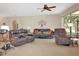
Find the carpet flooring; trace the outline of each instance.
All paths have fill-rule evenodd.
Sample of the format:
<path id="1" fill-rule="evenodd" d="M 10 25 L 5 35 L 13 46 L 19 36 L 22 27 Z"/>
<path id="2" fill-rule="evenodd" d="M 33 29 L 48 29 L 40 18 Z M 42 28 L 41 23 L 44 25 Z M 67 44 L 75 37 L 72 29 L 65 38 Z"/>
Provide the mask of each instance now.
<path id="1" fill-rule="evenodd" d="M 30 43 L 25 43 L 27 44 L 17 47 L 13 48 L 7 51 L 6 57 L 7 56 L 79 56 L 79 47 L 66 46 L 58 45 L 55 44 L 54 39 L 35 39 L 35 41 Z"/>

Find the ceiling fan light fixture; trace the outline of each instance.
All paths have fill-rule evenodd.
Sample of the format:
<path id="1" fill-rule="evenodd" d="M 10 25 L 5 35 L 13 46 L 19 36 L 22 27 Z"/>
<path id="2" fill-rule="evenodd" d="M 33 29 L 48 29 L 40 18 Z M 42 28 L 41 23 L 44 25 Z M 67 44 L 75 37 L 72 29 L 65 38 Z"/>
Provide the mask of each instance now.
<path id="1" fill-rule="evenodd" d="M 42 12 L 46 10 L 49 11 L 53 11 L 50 9 L 55 8 L 57 7 L 55 6 L 50 6 L 50 7 L 46 4 L 44 4 L 44 6 L 41 11 Z"/>

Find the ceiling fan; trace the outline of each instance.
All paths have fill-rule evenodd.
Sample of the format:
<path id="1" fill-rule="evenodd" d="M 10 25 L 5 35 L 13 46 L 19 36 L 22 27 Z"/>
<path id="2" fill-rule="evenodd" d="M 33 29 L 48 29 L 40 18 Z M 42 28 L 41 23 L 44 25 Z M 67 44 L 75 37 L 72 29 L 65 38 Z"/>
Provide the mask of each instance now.
<path id="1" fill-rule="evenodd" d="M 56 6 L 52 6 L 48 7 L 47 4 L 46 5 L 45 3 L 43 8 L 39 8 L 43 10 L 40 11 L 43 12 L 45 10 L 52 11 L 51 8 L 56 8 Z"/>

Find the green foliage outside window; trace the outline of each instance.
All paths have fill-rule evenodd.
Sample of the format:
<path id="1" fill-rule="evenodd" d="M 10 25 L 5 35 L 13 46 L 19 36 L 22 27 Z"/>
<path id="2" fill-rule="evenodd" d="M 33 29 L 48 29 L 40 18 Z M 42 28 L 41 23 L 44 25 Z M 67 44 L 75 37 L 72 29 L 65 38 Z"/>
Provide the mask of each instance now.
<path id="1" fill-rule="evenodd" d="M 79 15 L 71 15 L 73 16 L 69 15 L 65 15 L 67 16 L 63 16 L 64 24 L 64 26 L 66 30 L 68 35 L 70 34 L 70 26 L 69 28 L 68 23 L 72 22 L 71 23 L 73 24 L 72 29 L 72 35 L 77 35 L 78 32 L 79 34 Z"/>

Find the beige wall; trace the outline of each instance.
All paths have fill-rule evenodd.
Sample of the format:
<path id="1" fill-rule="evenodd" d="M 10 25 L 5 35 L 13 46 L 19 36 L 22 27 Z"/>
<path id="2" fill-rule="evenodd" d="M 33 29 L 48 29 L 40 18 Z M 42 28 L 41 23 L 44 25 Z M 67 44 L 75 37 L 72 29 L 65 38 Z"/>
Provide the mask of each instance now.
<path id="1" fill-rule="evenodd" d="M 54 15 L 47 15 L 43 16 L 25 16 L 11 17 L 3 17 L 2 21 L 0 22 L 0 26 L 4 21 L 9 27 L 10 25 L 10 29 L 12 29 L 12 21 L 15 20 L 17 21 L 19 28 L 25 28 L 30 27 L 31 29 L 38 28 L 39 28 L 38 22 L 41 20 L 43 20 L 47 23 L 46 27 L 49 28 L 53 29 L 56 28 L 60 28 L 61 26 L 61 20 L 60 22 L 61 18 L 61 17 L 57 15 L 53 16 Z"/>
<path id="2" fill-rule="evenodd" d="M 3 17 L 1 15 L 0 17 L 0 25 L 1 25 L 3 21 Z"/>

